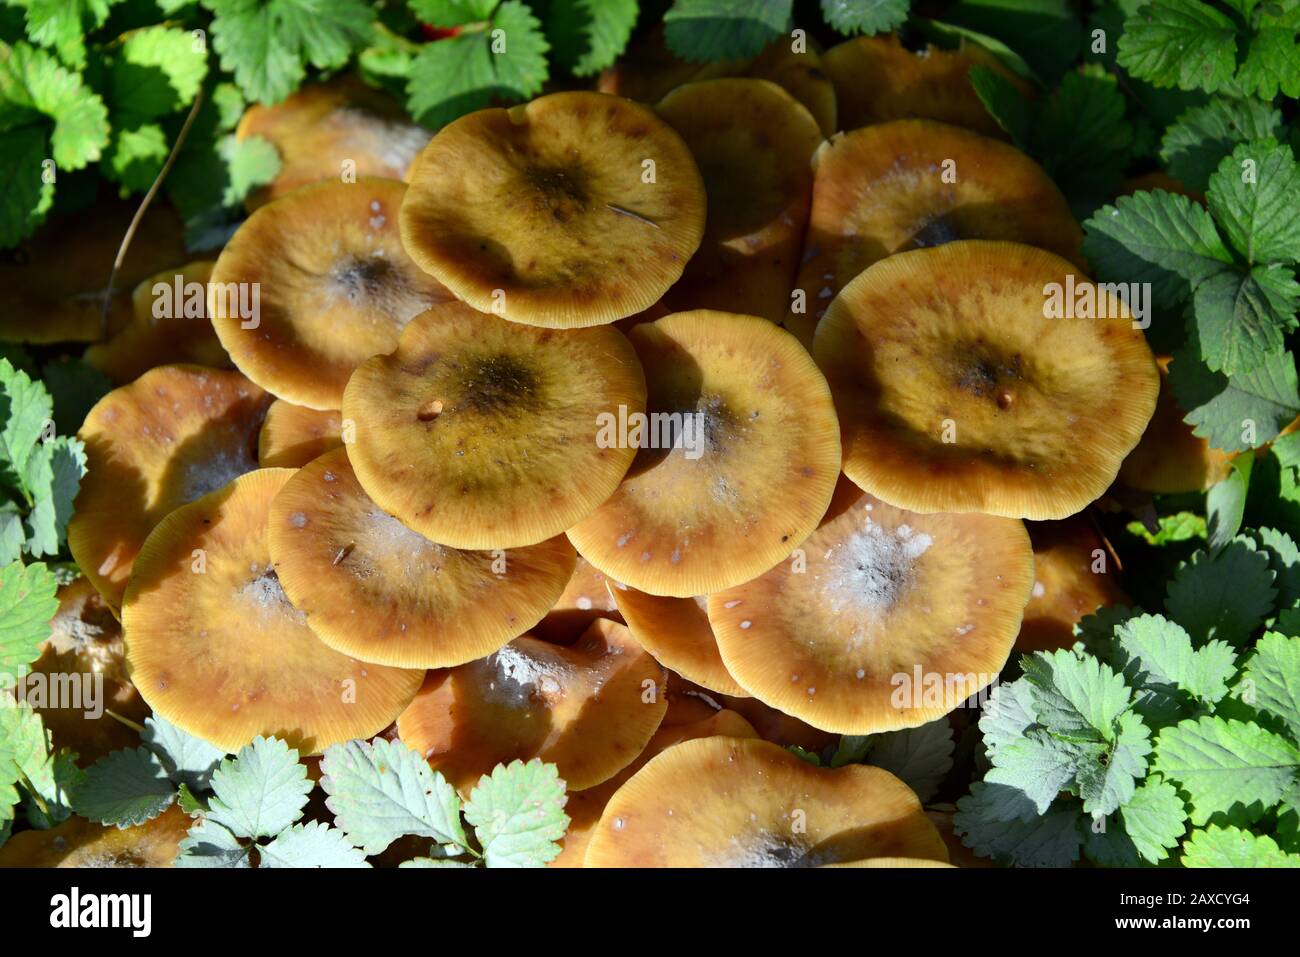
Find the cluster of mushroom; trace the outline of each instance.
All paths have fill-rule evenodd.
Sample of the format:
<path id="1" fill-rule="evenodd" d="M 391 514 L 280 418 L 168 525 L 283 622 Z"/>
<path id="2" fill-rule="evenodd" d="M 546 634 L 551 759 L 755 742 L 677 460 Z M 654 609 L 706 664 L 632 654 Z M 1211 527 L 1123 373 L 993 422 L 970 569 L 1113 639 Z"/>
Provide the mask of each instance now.
<path id="1" fill-rule="evenodd" d="M 1029 618 L 1046 621 L 1025 646 L 1066 642 L 1072 621 L 1112 598 L 1087 569 L 1098 538 L 1077 514 L 1106 491 L 1154 413 L 1160 374 L 1142 334 L 1116 299 L 1096 318 L 1049 318 L 1043 291 L 1053 283 L 1085 285 L 1079 230 L 1055 185 L 1032 161 L 1001 140 L 965 78 L 979 51 L 909 53 L 893 38 L 856 38 L 820 56 L 784 45 L 713 75 L 656 68 L 650 85 L 633 57 L 601 79 L 601 92 L 557 92 L 509 109 L 486 109 L 449 124 L 419 149 L 404 178 L 337 178 L 338 145 L 325 143 L 331 97 L 308 92 L 314 148 L 293 151 L 295 183 L 260 202 L 216 259 L 186 272 L 206 287 L 207 322 L 184 334 L 190 363 L 156 366 L 100 401 L 82 429 L 90 467 L 69 532 L 74 557 L 123 627 L 129 676 L 150 709 L 227 750 L 272 733 L 311 753 L 350 738 L 394 733 L 462 789 L 500 761 L 536 757 L 555 763 L 568 786 L 571 827 L 560 865 L 780 865 L 947 862 L 946 845 L 907 786 L 880 768 L 814 768 L 780 746 L 914 727 L 945 716 L 1000 672 Z M 416 143 L 397 121 L 379 115 L 367 129 L 380 145 Z M 936 677 L 941 691 L 899 696 L 900 683 Z M 235 370 L 205 367 L 199 347 L 227 355 Z M 379 148 L 348 142 L 382 169 Z M 277 125 L 258 113 L 255 128 L 273 138 Z M 1034 541 L 1048 562 L 1035 578 Z"/>

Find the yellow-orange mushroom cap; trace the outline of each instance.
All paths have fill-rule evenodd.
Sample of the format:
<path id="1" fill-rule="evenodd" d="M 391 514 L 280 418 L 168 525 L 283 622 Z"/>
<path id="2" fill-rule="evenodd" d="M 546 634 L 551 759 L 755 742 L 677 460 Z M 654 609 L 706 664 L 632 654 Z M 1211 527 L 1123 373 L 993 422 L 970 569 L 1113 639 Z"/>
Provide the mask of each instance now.
<path id="1" fill-rule="evenodd" d="M 532 630 L 534 637 L 555 644 L 568 645 L 579 637 L 595 619 L 603 618 L 623 623 L 623 619 L 606 585 L 607 577 L 581 557 L 577 555 L 572 575 L 564 590 L 542 620 Z"/>
<path id="2" fill-rule="evenodd" d="M 349 74 L 322 83 L 308 85 L 275 105 L 254 104 L 245 111 L 235 132 L 240 142 L 259 135 L 273 145 L 280 155 L 281 167 L 271 184 L 250 194 L 244 204 L 251 210 L 304 185 L 325 180 L 341 180 L 345 173 L 353 177 L 373 176 L 399 180 L 431 135 L 429 130 L 407 121 L 400 105 L 384 93 L 371 87 Z"/>
<path id="3" fill-rule="evenodd" d="M 139 745 L 139 736 L 134 729 L 106 714 L 106 709 L 134 723 L 142 723 L 150 711 L 127 675 L 121 627 L 114 614 L 87 578 L 82 577 L 58 590 L 58 610 L 50 623 L 51 635 L 43 644 L 41 656 L 31 667 L 32 676 L 26 680 L 24 698 L 41 717 L 51 737 L 53 751 L 66 747 L 78 755 L 78 764 L 83 767 L 116 750 Z M 100 683 L 92 701 L 88 692 L 70 702 L 60 700 L 57 694 L 71 676 Z M 43 699 L 34 699 L 34 692 L 41 692 Z"/>
<path id="4" fill-rule="evenodd" d="M 976 512 L 1041 520 L 1067 517 L 1099 497 L 1114 480 L 1124 457 L 1136 445 L 1155 408 L 1158 370 L 1145 339 L 1124 302 L 1052 253 L 1013 243 L 970 240 L 900 253 L 869 267 L 837 295 L 817 329 L 813 350 L 832 388 L 843 431 L 844 471 L 858 486 L 890 503 L 919 512 Z M 1109 318 L 1081 318 L 1078 311 Z"/>
<path id="5" fill-rule="evenodd" d="M 679 277 L 700 242 L 704 227 L 705 196 L 698 169 L 681 137 L 646 107 L 621 98 L 592 92 L 562 92 L 507 109 L 487 109 L 465 116 L 443 128 L 416 160 L 401 213 L 402 238 L 411 257 L 463 301 L 484 312 L 495 311 L 511 321 L 554 328 L 584 327 L 612 322 L 650 307 Z"/>
<path id="6" fill-rule="evenodd" d="M 1109 553 L 1105 542 L 1085 516 L 1074 516 L 1060 521 L 1027 523 L 1035 560 L 1034 583 L 1016 645 L 1017 651 L 1028 652 L 1072 647 L 1075 641 L 1074 627 L 1082 618 L 1105 606 L 1127 603 L 1128 599 L 1119 583 L 1119 569 Z"/>
<path id="7" fill-rule="evenodd" d="M 219 256 L 209 284 L 209 315 L 222 343 L 241 372 L 277 397 L 317 410 L 338 409 L 347 379 L 358 364 L 376 353 L 392 351 L 405 324 L 431 305 L 450 299 L 450 293 L 413 263 L 402 247 L 396 219 L 407 186 L 395 180 L 364 178 L 353 183 L 329 182 L 305 186 L 258 209 L 239 227 Z"/>
<path id="8" fill-rule="evenodd" d="M 690 598 L 741 583 L 782 561 L 816 526 L 829 502 L 840 469 L 839 429 L 827 384 L 804 348 L 789 333 L 758 317 L 696 309 L 637 326 L 629 334 L 647 376 L 649 417 L 641 430 L 641 449 L 625 481 L 603 505 L 567 531 L 580 554 L 612 579 L 651 594 Z"/>
<path id="9" fill-rule="evenodd" d="M 894 119 L 927 118 L 968 128 L 989 136 L 1006 137 L 1004 131 L 986 109 L 969 79 L 973 67 L 985 67 L 1004 76 L 1025 93 L 1029 92 L 1028 84 L 1004 67 L 998 59 L 976 45 L 963 42 L 957 50 L 946 50 L 931 46 L 918 53 L 905 49 L 895 35 L 857 37 L 830 48 L 823 56 L 824 67 L 834 84 L 840 130 L 851 130 Z"/>
<path id="10" fill-rule="evenodd" d="M 823 135 L 829 137 L 837 128 L 837 101 L 834 87 L 824 68 L 822 54 L 813 42 L 797 53 L 790 42 L 783 38 L 772 43 L 757 57 L 745 72 L 748 77 L 770 81 L 782 87 L 804 106 L 814 116 Z"/>
<path id="11" fill-rule="evenodd" d="M 866 734 L 919 726 L 947 714 L 996 678 L 1011 653 L 1033 583 L 1033 557 L 1028 533 L 1020 520 L 975 514 L 917 514 L 883 503 L 844 482 L 823 525 L 800 546 L 805 560 L 798 569 L 782 565 L 751 582 L 710 595 L 708 613 L 722 658 L 733 677 L 755 697 L 818 728 L 844 734 Z"/>
<path id="12" fill-rule="evenodd" d="M 94 823 L 82 817 L 74 816 L 50 829 L 30 829 L 13 835 L 0 849 L 0 868 L 171 868 L 180 851 L 180 842 L 186 837 L 193 820 L 174 803 L 160 815 L 142 824 L 124 828 Z"/>
<path id="13" fill-rule="evenodd" d="M 662 721 L 667 705 L 662 667 L 636 645 L 624 625 L 598 619 L 571 648 L 551 645 L 525 635 L 486 658 L 453 669 L 430 672 L 417 697 L 397 720 L 400 739 L 424 757 L 464 794 L 498 763 L 535 758 L 554 764 L 572 792 L 605 782 L 639 755 Z"/>
<path id="14" fill-rule="evenodd" d="M 947 861 L 947 849 L 910 788 L 889 772 L 861 764 L 834 769 L 815 767 L 778 745 L 752 739 L 709 737 L 679 743 L 651 760 L 611 797 L 590 841 L 585 861 L 587 867 L 814 867 L 880 857 L 913 857 Z"/>
<path id="15" fill-rule="evenodd" d="M 743 697 L 748 694 L 727 671 L 708 621 L 705 597 L 679 598 L 651 595 L 620 584 L 610 583 L 608 589 L 636 641 L 662 664 L 691 682 L 718 693 Z"/>
<path id="16" fill-rule="evenodd" d="M 554 868 L 582 867 L 591 836 L 608 802 L 621 786 L 654 757 L 665 750 L 684 741 L 717 736 L 736 738 L 756 738 L 757 734 L 747 721 L 734 711 L 722 710 L 698 721 L 659 728 L 635 760 L 613 777 L 597 786 L 570 794 L 564 810 L 571 820 L 562 842 L 562 852 L 547 865 Z"/>
<path id="17" fill-rule="evenodd" d="M 168 513 L 255 468 L 256 437 L 271 397 L 237 372 L 174 364 L 151 370 L 129 385 L 114 389 L 92 408 L 78 434 L 86 446 L 87 466 L 68 527 L 68 539 L 73 558 L 113 610 L 119 609 L 133 561 L 149 533 Z"/>
<path id="18" fill-rule="evenodd" d="M 674 90 L 657 105 L 657 113 L 683 137 L 700 169 L 709 203 L 703 240 L 682 276 L 663 297 L 669 310 L 709 308 L 762 316 L 776 322 L 785 314 L 809 212 L 812 186 L 811 158 L 822 142 L 822 134 L 811 114 L 782 88 L 766 80 L 730 78 L 691 83 Z"/>
<path id="19" fill-rule="evenodd" d="M 463 551 L 431 542 L 379 508 L 361 489 L 343 448 L 328 452 L 296 472 L 272 502 L 267 533 L 270 552 L 281 585 L 293 606 L 303 613 L 310 628 L 331 648 L 363 661 L 410 668 L 448 668 L 488 655 L 535 625 L 562 593 L 576 561 L 572 547 L 562 535 L 532 546 L 508 551 Z"/>
<path id="20" fill-rule="evenodd" d="M 300 468 L 325 453 L 342 445 L 342 418 L 340 412 L 332 410 L 316 410 L 294 405 L 284 400 L 275 400 L 269 407 L 258 438 L 258 463 L 263 467 L 279 467 Z"/>
<path id="21" fill-rule="evenodd" d="M 615 490 L 635 455 L 635 449 L 599 439 L 599 416 L 638 413 L 646 406 L 644 376 L 629 340 L 612 327 L 571 330 L 549 330 L 512 324 L 459 303 L 446 303 L 426 312 L 408 326 L 393 354 L 373 357 L 360 366 L 346 386 L 342 417 L 355 425 L 355 439 L 345 447 L 362 487 L 379 506 L 434 542 L 467 549 L 515 548 L 547 540 L 588 515 Z"/>
<path id="22" fill-rule="evenodd" d="M 259 735 L 277 735 L 305 753 L 318 753 L 334 743 L 376 734 L 391 723 L 417 692 L 424 672 L 359 662 L 326 646 L 307 626 L 304 615 L 289 603 L 272 566 L 266 531 L 272 500 L 294 473 L 288 469 L 261 469 L 168 514 L 148 538 L 137 559 L 122 609 L 130 677 L 153 710 L 184 730 L 232 753 Z"/>
<path id="23" fill-rule="evenodd" d="M 804 293 L 798 303 L 787 301 L 785 324 L 804 344 L 811 344 L 815 327 L 836 294 L 865 268 L 897 252 L 964 239 L 1008 240 L 1044 248 L 1081 265 L 1082 234 L 1063 195 L 1044 171 L 1030 158 L 1008 144 L 959 127 L 928 120 L 898 120 L 875 125 L 831 138 L 815 154 L 811 217 L 795 288 Z"/>
<path id="24" fill-rule="evenodd" d="M 84 353 L 84 362 L 103 372 L 117 384 L 130 382 L 152 368 L 173 363 L 185 363 L 214 368 L 229 368 L 232 364 L 212 325 L 207 312 L 207 285 L 214 263 L 206 260 L 193 262 L 157 273 L 137 285 L 132 294 L 132 320 L 106 342 L 93 345 Z"/>

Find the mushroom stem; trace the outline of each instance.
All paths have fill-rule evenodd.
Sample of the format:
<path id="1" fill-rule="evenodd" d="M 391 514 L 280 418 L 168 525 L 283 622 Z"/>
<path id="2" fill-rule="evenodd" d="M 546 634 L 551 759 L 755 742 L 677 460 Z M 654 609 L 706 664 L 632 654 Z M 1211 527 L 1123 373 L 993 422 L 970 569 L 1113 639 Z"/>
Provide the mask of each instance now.
<path id="1" fill-rule="evenodd" d="M 618 214 L 632 219 L 657 229 L 661 228 L 658 223 L 632 211 L 610 203 L 604 205 L 610 210 Z"/>
<path id="2" fill-rule="evenodd" d="M 144 726 L 110 709 L 105 708 L 104 713 L 123 725 L 132 729 L 139 733 L 143 733 L 145 730 Z"/>

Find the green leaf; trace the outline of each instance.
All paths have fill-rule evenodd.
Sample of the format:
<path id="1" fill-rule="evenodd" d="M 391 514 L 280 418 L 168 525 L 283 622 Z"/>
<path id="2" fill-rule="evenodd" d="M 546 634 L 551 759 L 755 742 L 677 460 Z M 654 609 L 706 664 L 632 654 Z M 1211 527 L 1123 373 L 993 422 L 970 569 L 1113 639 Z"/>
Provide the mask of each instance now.
<path id="1" fill-rule="evenodd" d="M 1199 0 L 1155 0 L 1140 9 L 1126 20 L 1118 45 L 1118 64 L 1136 77 L 1148 81 L 1158 87 L 1176 86 L 1182 89 L 1215 92 L 1232 80 L 1236 67 L 1236 27 L 1226 15 Z"/>
<path id="2" fill-rule="evenodd" d="M 1213 447 L 1232 452 L 1239 451 L 1268 442 L 1300 414 L 1300 396 L 1294 359 L 1290 352 L 1269 356 L 1255 369 L 1230 376 L 1211 370 L 1198 358 L 1195 341 L 1175 354 L 1169 373 L 1170 386 L 1180 407 L 1188 411 L 1184 421 L 1193 426 L 1195 434 L 1208 440 Z M 1253 435 L 1254 443 L 1246 442 L 1247 435 Z"/>
<path id="3" fill-rule="evenodd" d="M 7 359 L 0 359 L 0 483 L 15 489 L 23 489 L 29 459 L 36 450 L 41 437 L 51 419 L 53 408 L 52 400 L 40 382 L 32 380 L 26 372 L 15 370 Z"/>
<path id="4" fill-rule="evenodd" d="M 24 805 L 24 811 L 29 825 L 39 829 L 49 829 L 66 820 L 74 813 L 72 805 L 73 795 L 84 780 L 86 775 L 77 765 L 77 753 L 64 749 L 50 755 L 42 764 L 29 769 L 26 784 L 30 790 Z"/>
<path id="5" fill-rule="evenodd" d="M 144 192 L 148 189 L 161 170 L 171 147 L 161 126 L 155 123 L 146 123 L 136 128 L 120 127 L 114 129 L 110 146 L 101 165 L 104 175 L 132 192 Z"/>
<path id="6" fill-rule="evenodd" d="M 1023 150 L 1027 149 L 1035 114 L 1034 106 L 1006 76 L 987 67 L 979 66 L 971 69 L 969 73 L 971 84 L 988 112 L 1011 137 L 1014 143 Z"/>
<path id="7" fill-rule="evenodd" d="M 1286 728 L 1293 741 L 1300 743 L 1300 637 L 1288 637 L 1275 633 L 1267 633 L 1256 643 L 1255 652 L 1246 665 L 1243 683 L 1250 688 L 1251 695 L 1248 703 L 1267 717 L 1274 717 Z"/>
<path id="8" fill-rule="evenodd" d="M 887 770 L 903 781 L 925 802 L 932 797 L 953 765 L 954 742 L 951 727 L 945 717 L 914 728 L 885 733 L 874 738 L 868 756 L 870 764 Z"/>
<path id="9" fill-rule="evenodd" d="M 417 17 L 423 22 L 438 27 L 448 28 L 487 20 L 496 6 L 499 0 L 409 0 L 409 5 Z"/>
<path id="10" fill-rule="evenodd" d="M 838 32 L 845 35 L 866 34 L 872 35 L 893 30 L 902 24 L 907 18 L 909 10 L 909 0 L 821 0 L 822 13 L 829 25 Z"/>
<path id="11" fill-rule="evenodd" d="M 0 827 L 7 825 L 14 817 L 13 807 L 19 802 L 18 784 L 38 773 L 48 758 L 48 736 L 39 716 L 24 701 L 0 707 Z"/>
<path id="12" fill-rule="evenodd" d="M 1168 544 L 1207 538 L 1208 532 L 1206 518 L 1191 512 L 1185 511 L 1157 517 L 1158 531 L 1154 534 L 1150 533 L 1141 522 L 1135 521 L 1126 525 L 1126 531 L 1142 538 L 1149 544 L 1158 547 L 1164 546 Z"/>
<path id="13" fill-rule="evenodd" d="M 1118 730 L 1110 747 L 1100 755 L 1089 752 L 1085 760 L 1080 762 L 1077 773 L 1078 794 L 1084 800 L 1084 812 L 1095 816 L 1112 814 L 1133 797 L 1138 783 L 1145 775 L 1147 768 L 1147 756 L 1151 751 L 1150 732 L 1137 713 L 1129 712 L 1118 718 Z"/>
<path id="14" fill-rule="evenodd" d="M 1122 670 L 1126 681 L 1138 691 L 1135 710 L 1156 725 L 1166 724 L 1189 716 L 1195 701 L 1213 705 L 1227 695 L 1229 682 L 1236 671 L 1236 656 L 1228 644 L 1212 640 L 1194 651 L 1189 634 L 1177 624 L 1155 615 L 1144 615 L 1126 622 L 1116 630 L 1114 661 Z"/>
<path id="15" fill-rule="evenodd" d="M 313 785 L 307 776 L 307 770 L 298 760 L 298 752 L 279 739 L 258 736 L 233 758 L 223 760 L 212 776 L 211 784 L 214 794 L 210 802 L 208 820 L 224 827 L 237 836 L 252 839 L 277 835 L 299 819 Z"/>
<path id="16" fill-rule="evenodd" d="M 1027 150 L 1056 181 L 1064 193 L 1073 200 L 1083 197 L 1095 200 L 1089 209 L 1116 193 L 1132 150 L 1134 130 L 1125 116 L 1126 102 L 1114 76 L 1097 67 L 1065 73 L 1057 90 L 1039 104 Z"/>
<path id="17" fill-rule="evenodd" d="M 1129 708 L 1131 696 L 1122 676 L 1091 656 L 1079 656 L 1067 649 L 1051 652 L 1037 652 L 1023 659 L 1024 675 L 1029 684 L 1038 722 L 1053 734 L 1067 740 L 1083 742 L 1114 742 L 1119 717 Z"/>
<path id="18" fill-rule="evenodd" d="M 1274 584 L 1278 591 L 1276 603 L 1279 608 L 1291 608 L 1300 603 L 1300 548 L 1290 535 L 1272 528 L 1263 527 L 1253 530 L 1251 534 L 1257 544 L 1267 555 L 1275 575 Z"/>
<path id="19" fill-rule="evenodd" d="M 53 418 L 57 435 L 73 436 L 80 429 L 88 412 L 102 397 L 112 390 L 113 385 L 106 375 L 99 370 L 87 365 L 80 359 L 62 358 L 46 363 L 41 370 L 42 381 L 52 397 L 54 409 Z"/>
<path id="20" fill-rule="evenodd" d="M 241 844 L 238 838 L 227 829 L 211 820 L 204 819 L 191 826 L 187 835 L 179 844 L 180 852 L 173 865 L 177 867 L 225 868 L 252 868 L 249 856 L 249 848 Z"/>
<path id="21" fill-rule="evenodd" d="M 415 869 L 438 868 L 472 868 L 477 866 L 473 863 L 451 859 L 438 859 L 426 857 L 421 857 L 401 862 L 398 869 L 409 868 Z"/>
<path id="22" fill-rule="evenodd" d="M 73 805 L 78 814 L 99 823 L 123 828 L 144 823 L 164 812 L 176 798 L 176 789 L 156 755 L 144 747 L 116 751 L 102 758 L 89 768 L 73 796 Z"/>
<path id="23" fill-rule="evenodd" d="M 611 65 L 625 48 L 638 16 L 638 0 L 552 0 L 546 14 L 545 33 L 553 48 L 557 63 L 578 77 L 592 75 Z"/>
<path id="24" fill-rule="evenodd" d="M 439 127 L 465 114 L 487 106 L 495 99 L 508 101 L 524 99 L 538 92 L 547 78 L 546 53 L 548 46 L 539 24 L 527 8 L 515 0 L 506 0 L 497 11 L 492 20 L 492 30 L 480 30 L 425 44 L 411 66 L 411 74 L 407 85 L 409 109 L 418 122 L 431 127 Z M 502 31 L 494 41 L 493 31 Z"/>
<path id="25" fill-rule="evenodd" d="M 1022 738 L 1028 729 L 1037 723 L 1029 682 L 1023 678 L 1006 684 L 998 684 L 984 703 L 978 725 L 983 735 L 984 744 L 993 758 L 1002 747 L 1007 746 Z"/>
<path id="26" fill-rule="evenodd" d="M 1244 643 L 1270 612 L 1277 593 L 1272 583 L 1274 577 L 1267 554 L 1259 550 L 1252 539 L 1240 537 L 1212 556 L 1201 550 L 1180 566 L 1168 588 L 1165 606 L 1172 617 L 1185 628 L 1196 646 L 1215 638 L 1236 646 Z"/>
<path id="27" fill-rule="evenodd" d="M 1249 488 L 1249 480 L 1254 461 L 1253 456 L 1242 456 L 1232 461 L 1228 475 L 1208 490 L 1206 499 L 1208 543 L 1211 551 L 1216 551 L 1227 545 L 1239 532 L 1243 521 Z"/>
<path id="28" fill-rule="evenodd" d="M 569 819 L 563 810 L 566 800 L 564 783 L 558 776 L 555 766 L 534 759 L 526 764 L 517 760 L 506 766 L 498 765 L 491 774 L 482 776 L 465 806 L 465 818 L 473 825 L 487 867 L 539 867 L 554 859 L 560 852 L 559 842 L 568 827 Z"/>
<path id="29" fill-rule="evenodd" d="M 233 73 L 237 84 L 250 100 L 266 103 L 277 103 L 292 93 L 303 80 L 307 63 L 323 70 L 344 66 L 353 51 L 361 48 L 368 38 L 375 9 L 360 0 L 201 0 L 215 14 L 211 27 L 214 47 L 220 56 L 222 68 Z"/>
<path id="30" fill-rule="evenodd" d="M 1289 204 L 1300 191 L 1300 171 L 1289 148 L 1270 138 L 1239 145 L 1229 157 L 1225 158 L 1210 179 L 1207 197 L 1209 209 L 1231 243 L 1250 263 L 1297 262 L 1300 258 L 1300 221 L 1293 215 Z M 1293 311 L 1295 298 L 1292 294 L 1290 305 Z"/>
<path id="31" fill-rule="evenodd" d="M 52 158 L 60 170 L 78 170 L 99 159 L 108 140 L 109 130 L 106 107 L 99 96 L 84 86 L 80 77 L 64 68 L 52 57 L 21 42 L 9 47 L 0 42 L 0 130 L 9 130 L 19 126 L 52 121 L 51 146 Z"/>
<path id="32" fill-rule="evenodd" d="M 1276 136 L 1282 125 L 1281 112 L 1272 106 L 1254 99 L 1235 99 L 1215 96 L 1205 104 L 1193 107 L 1180 115 L 1176 122 L 1165 130 L 1160 147 L 1160 155 L 1171 175 L 1180 180 L 1191 190 L 1203 193 L 1208 186 L 1210 177 L 1238 144 Z"/>
<path id="33" fill-rule="evenodd" d="M 210 785 L 212 774 L 225 756 L 225 752 L 203 740 L 184 731 L 157 714 L 145 719 L 145 728 L 141 735 L 142 743 L 156 755 L 171 780 L 194 791 L 205 791 Z"/>
<path id="34" fill-rule="evenodd" d="M 1300 765 L 1300 749 L 1283 738 L 1250 722 L 1205 716 L 1161 731 L 1157 738 L 1153 768 L 1179 785 L 1190 797 L 1192 824 L 1200 826 L 1216 815 L 1226 815 L 1228 823 L 1247 824 L 1257 819 L 1295 785 Z"/>
<path id="35" fill-rule="evenodd" d="M 421 755 L 402 744 L 378 738 L 372 742 L 352 741 L 330 747 L 321 759 L 321 786 L 328 795 L 326 805 L 350 840 L 371 855 L 379 854 L 403 834 L 432 838 L 440 844 L 455 844 L 468 849 L 468 842 L 460 820 L 461 803 L 456 791 L 441 774 L 433 771 Z"/>
<path id="36" fill-rule="evenodd" d="M 1157 775 L 1151 775 L 1136 791 L 1120 810 L 1120 815 L 1125 832 L 1139 855 L 1150 863 L 1158 863 L 1167 857 L 1169 850 L 1176 847 L 1186 828 L 1186 809 L 1175 788 Z"/>
<path id="37" fill-rule="evenodd" d="M 758 53 L 769 44 L 787 35 L 790 27 L 792 0 L 676 0 L 664 16 L 665 38 L 669 49 L 677 56 L 690 62 L 703 62 L 750 57 Z"/>
<path id="38" fill-rule="evenodd" d="M 1221 827 L 1212 825 L 1207 828 L 1194 830 L 1184 846 L 1182 861 L 1183 867 L 1198 868 L 1300 868 L 1300 855 L 1284 853 L 1272 838 L 1264 835 L 1256 835 L 1239 827 Z"/>
<path id="39" fill-rule="evenodd" d="M 62 61 L 79 70 L 86 66 L 86 35 L 104 24 L 108 16 L 109 8 L 121 0 L 10 0 L 15 5 L 26 8 L 26 31 L 29 38 L 38 45 L 54 49 Z"/>
<path id="40" fill-rule="evenodd" d="M 963 843 L 978 855 L 1024 867 L 1066 867 L 1078 860 L 1082 843 L 1081 826 L 1082 820 L 1077 804 L 1051 808 L 1045 815 L 1027 820 L 1004 820 L 991 813 L 990 785 L 977 781 L 972 786 L 970 794 L 960 799 L 954 819 L 955 832 L 962 837 Z"/>
<path id="41" fill-rule="evenodd" d="M 955 4 L 945 7 L 943 15 L 945 20 L 997 37 L 1026 58 L 1038 74 L 1052 82 L 1078 60 L 1083 32 L 1081 22 L 1077 12 L 1069 0 L 960 0 Z"/>
<path id="42" fill-rule="evenodd" d="M 1113 206 L 1104 206 L 1085 222 L 1084 251 L 1104 281 L 1150 282 L 1153 304 L 1157 310 L 1173 310 L 1186 301 L 1197 284 L 1230 267 L 1233 258 L 1219 237 L 1209 213 L 1186 197 L 1156 189 L 1118 198 Z"/>
<path id="43" fill-rule="evenodd" d="M 864 763 L 876 739 L 876 735 L 842 735 L 831 758 L 829 766 L 835 768 L 858 763 Z"/>
<path id="44" fill-rule="evenodd" d="M 1090 742 L 1073 742 L 1061 740 L 1042 730 L 1030 730 L 1020 739 L 999 748 L 993 758 L 994 765 L 985 776 L 985 782 L 1018 791 L 1031 801 L 1038 816 L 1046 813 L 1061 791 L 1073 782 L 1082 765 L 1097 761 L 1104 749 L 1101 745 Z"/>
<path id="45" fill-rule="evenodd" d="M 282 832 L 270 843 L 259 848 L 259 866 L 265 868 L 370 868 L 364 853 L 349 843 L 343 832 L 322 822 L 314 821 L 304 824 L 298 824 Z"/>
<path id="46" fill-rule="evenodd" d="M 19 562 L 13 562 L 0 569 L 0 694 L 28 674 L 30 664 L 40 657 L 42 644 L 51 634 L 50 622 L 58 608 L 56 578 L 43 563 L 24 566 Z"/>
<path id="47" fill-rule="evenodd" d="M 1193 304 L 1193 314 L 1204 363 L 1211 369 L 1231 375 L 1251 371 L 1284 351 L 1284 334 L 1296 326 L 1295 311 L 1300 300 L 1300 287 L 1289 269 L 1281 265 L 1264 266 L 1256 266 L 1246 275 L 1233 271 L 1223 272 L 1209 278 L 1195 289 Z"/>
<path id="48" fill-rule="evenodd" d="M 114 55 L 111 66 L 108 97 L 114 116 L 115 125 L 137 126 L 147 121 L 167 116 L 189 106 L 200 88 L 207 73 L 207 46 L 197 44 L 187 31 L 176 27 L 155 26 L 132 32 Z"/>
<path id="49" fill-rule="evenodd" d="M 44 126 L 34 125 L 0 132 L 0 239 L 0 248 L 12 247 L 31 234 L 43 220 L 53 201 L 54 187 L 42 165 L 49 155 L 48 132 Z"/>
<path id="50" fill-rule="evenodd" d="M 1285 11 L 1278 7 L 1279 13 L 1267 12 L 1260 20 L 1258 30 L 1249 42 L 1246 55 L 1237 73 L 1237 81 L 1244 93 L 1272 101 L 1279 91 L 1291 99 L 1300 98 L 1300 45 L 1297 35 L 1300 30 L 1300 10 L 1294 7 Z"/>
<path id="51" fill-rule="evenodd" d="M 28 462 L 25 483 L 33 496 L 33 507 L 27 518 L 27 550 L 33 557 L 56 556 L 66 540 L 66 531 L 81 480 L 86 473 L 86 458 L 83 444 L 76 438 L 61 437 L 42 443 Z"/>

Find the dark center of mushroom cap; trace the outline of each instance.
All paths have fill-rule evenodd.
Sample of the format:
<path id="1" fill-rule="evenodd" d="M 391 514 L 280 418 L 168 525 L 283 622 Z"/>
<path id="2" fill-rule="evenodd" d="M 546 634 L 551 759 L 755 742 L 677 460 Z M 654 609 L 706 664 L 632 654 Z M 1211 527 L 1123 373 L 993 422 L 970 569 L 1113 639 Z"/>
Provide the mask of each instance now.
<path id="1" fill-rule="evenodd" d="M 810 868 L 828 862 L 818 855 L 795 835 L 775 834 L 769 831 L 762 831 L 756 834 L 734 836 L 718 864 L 724 866 L 754 868 Z"/>
<path id="2" fill-rule="evenodd" d="M 360 257 L 349 256 L 337 264 L 330 272 L 330 280 L 349 301 L 355 305 L 379 295 L 392 280 L 395 270 L 391 261 L 385 257 L 379 256 Z"/>
<path id="3" fill-rule="evenodd" d="M 534 209 L 562 223 L 587 210 L 590 199 L 586 173 L 576 165 L 561 167 L 557 166 L 531 165 L 524 168 L 524 178 L 533 191 L 532 201 Z"/>
<path id="4" fill-rule="evenodd" d="M 832 546 L 828 571 L 821 580 L 829 609 L 836 614 L 857 610 L 865 610 L 876 614 L 887 613 L 915 584 L 915 566 L 917 561 L 933 544 L 931 537 L 902 523 L 891 530 L 870 518 L 870 504 L 863 506 L 864 522 L 856 532 Z"/>
<path id="5" fill-rule="evenodd" d="M 468 412 L 483 415 L 498 415 L 514 413 L 540 401 L 542 379 L 535 369 L 513 355 L 497 353 L 469 358 L 455 365 L 455 395 L 433 394 L 426 397 L 416 410 L 416 418 L 423 423 L 432 423 L 445 415 Z"/>
<path id="6" fill-rule="evenodd" d="M 982 348 L 983 343 L 977 343 L 974 347 L 959 354 L 954 358 L 953 381 L 958 389 L 978 399 L 992 401 L 1000 410 L 1007 411 L 1014 405 L 1018 389 L 1025 381 L 1025 371 L 1022 356 L 1018 353 L 1008 356 L 996 356 Z"/>

